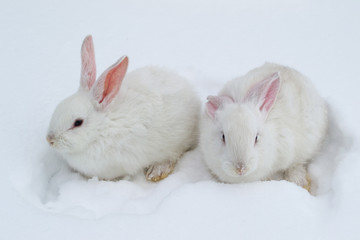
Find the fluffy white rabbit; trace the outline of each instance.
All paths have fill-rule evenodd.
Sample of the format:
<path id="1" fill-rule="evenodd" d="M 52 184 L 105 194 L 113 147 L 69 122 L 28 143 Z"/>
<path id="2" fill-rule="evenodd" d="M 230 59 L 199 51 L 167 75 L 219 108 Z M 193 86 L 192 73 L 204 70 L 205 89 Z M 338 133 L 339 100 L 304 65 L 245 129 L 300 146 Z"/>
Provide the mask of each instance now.
<path id="1" fill-rule="evenodd" d="M 129 59 L 125 56 L 110 67 L 96 81 L 96 68 L 93 41 L 90 35 L 84 39 L 81 51 L 81 58 L 82 62 L 80 88 L 75 94 L 67 98 L 60 103 L 53 114 L 49 127 L 47 137 L 49 144 L 60 153 L 71 167 L 86 176 L 90 177 L 94 176 L 108 180 L 133 175 L 145 169 L 147 180 L 157 181 L 164 178 L 171 173 L 177 160 L 183 153 L 196 145 L 198 136 L 198 121 L 201 104 L 199 98 L 186 80 L 173 72 L 162 68 L 150 67 L 141 68 L 130 73 L 125 76 Z"/>
<path id="2" fill-rule="evenodd" d="M 320 97 L 306 77 L 291 68 L 269 63 L 251 71 L 244 76 L 233 80 L 227 83 L 217 96 L 209 96 L 205 111 L 201 121 L 200 146 L 207 166 L 218 179 L 225 182 L 236 183 L 271 179 L 280 174 L 287 180 L 295 183 L 306 188 L 308 184 L 307 173 L 307 165 L 311 159 L 315 157 L 321 146 L 326 134 L 328 125 L 327 106 L 324 100 Z"/>

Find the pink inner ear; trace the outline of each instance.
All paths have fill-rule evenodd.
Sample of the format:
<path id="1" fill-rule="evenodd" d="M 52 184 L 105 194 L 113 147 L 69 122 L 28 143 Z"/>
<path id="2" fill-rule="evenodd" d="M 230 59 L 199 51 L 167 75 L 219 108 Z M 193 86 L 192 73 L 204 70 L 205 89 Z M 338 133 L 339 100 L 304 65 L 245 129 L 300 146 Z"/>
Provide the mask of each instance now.
<path id="1" fill-rule="evenodd" d="M 216 111 L 220 108 L 219 107 L 223 106 L 225 103 L 234 102 L 234 101 L 231 97 L 225 96 L 208 96 L 206 106 L 207 113 L 211 119 L 214 119 Z"/>
<path id="2" fill-rule="evenodd" d="M 98 103 L 102 103 L 106 97 L 108 97 L 108 101 L 112 101 L 112 100 L 116 95 L 120 88 L 123 79 L 126 73 L 128 64 L 128 59 L 126 56 L 120 63 L 110 70 L 106 76 L 106 78 L 104 84 L 104 89 L 103 93 L 102 98 Z"/>
<path id="3" fill-rule="evenodd" d="M 213 103 L 210 101 L 209 100 L 206 104 L 207 113 L 211 119 L 214 119 L 216 110 L 218 109 L 218 106 L 217 106 Z"/>
<path id="4" fill-rule="evenodd" d="M 104 109 L 108 104 L 112 102 L 112 101 L 118 93 L 120 89 L 121 85 L 126 73 L 128 65 L 128 58 L 125 56 L 118 61 L 110 67 L 100 76 L 92 91 L 94 99 L 100 104 L 101 109 Z"/>
<path id="5" fill-rule="evenodd" d="M 255 84 L 250 88 L 245 96 L 244 101 L 251 102 L 252 102 L 257 106 L 258 106 L 260 111 L 264 113 L 264 117 L 266 118 L 268 113 L 271 109 L 273 105 L 275 102 L 280 86 L 280 77 L 279 73 L 274 73 L 274 74 Z"/>
<path id="6" fill-rule="evenodd" d="M 265 97 L 263 104 L 260 107 L 260 111 L 266 110 L 264 111 L 269 112 L 276 99 L 277 95 L 280 85 L 280 79 L 278 74 L 276 73 L 277 74 L 275 77 L 275 73 L 272 77 L 272 81 L 270 84 L 270 86 L 267 91 Z"/>
<path id="7" fill-rule="evenodd" d="M 91 34 L 84 39 L 81 50 L 81 64 L 82 62 L 81 71 L 81 82 L 80 80 L 81 87 L 87 90 L 90 90 L 94 83 L 96 79 L 96 67 L 95 60 L 94 47 L 92 38 Z"/>

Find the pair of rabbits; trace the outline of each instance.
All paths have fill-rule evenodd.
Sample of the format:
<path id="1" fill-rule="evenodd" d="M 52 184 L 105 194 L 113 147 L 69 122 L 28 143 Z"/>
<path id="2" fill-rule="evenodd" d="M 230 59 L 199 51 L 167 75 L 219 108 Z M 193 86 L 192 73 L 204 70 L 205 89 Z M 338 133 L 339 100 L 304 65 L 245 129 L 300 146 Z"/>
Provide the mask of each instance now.
<path id="1" fill-rule="evenodd" d="M 234 183 L 271 179 L 274 174 L 282 173 L 285 179 L 305 187 L 308 183 L 306 171 L 307 164 L 315 155 L 323 142 L 327 129 L 327 110 L 326 103 L 316 92 L 308 80 L 298 72 L 290 68 L 268 63 L 251 71 L 246 75 L 228 82 L 217 96 L 209 96 L 205 108 L 205 113 L 201 115 L 201 103 L 195 92 L 185 79 L 166 69 L 151 67 L 141 68 L 126 75 L 128 59 L 125 55 L 101 74 L 97 81 L 93 41 L 90 35 L 84 39 L 81 51 L 81 77 L 79 90 L 58 105 L 52 117 L 47 136 L 48 143 L 59 152 L 71 167 L 86 176 L 109 180 L 128 175 L 133 175 L 144 169 L 147 180 L 158 181 L 168 176 L 183 153 L 199 144 L 202 151 L 204 160 L 210 170 L 220 181 Z"/>

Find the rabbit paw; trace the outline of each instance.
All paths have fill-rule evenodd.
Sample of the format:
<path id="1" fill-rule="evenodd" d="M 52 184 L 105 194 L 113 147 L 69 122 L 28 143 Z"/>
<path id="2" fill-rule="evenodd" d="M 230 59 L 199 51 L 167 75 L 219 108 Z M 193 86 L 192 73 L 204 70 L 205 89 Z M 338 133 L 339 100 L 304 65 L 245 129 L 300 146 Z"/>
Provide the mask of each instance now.
<path id="1" fill-rule="evenodd" d="M 306 174 L 306 176 L 307 184 L 304 186 L 302 187 L 305 189 L 310 193 L 311 193 L 311 179 L 309 175 L 310 174 Z"/>
<path id="2" fill-rule="evenodd" d="M 301 164 L 302 165 L 297 165 L 293 166 L 286 171 L 285 174 L 285 180 L 292 182 L 302 187 L 308 191 L 310 192 L 311 186 L 311 179 L 307 172 L 306 168 L 305 166 Z"/>
<path id="3" fill-rule="evenodd" d="M 155 164 L 150 166 L 150 167 L 145 170 L 145 174 L 146 178 L 148 181 L 157 182 L 169 176 L 173 171 L 175 167 L 176 161 L 171 161 L 169 160 L 164 162 Z"/>

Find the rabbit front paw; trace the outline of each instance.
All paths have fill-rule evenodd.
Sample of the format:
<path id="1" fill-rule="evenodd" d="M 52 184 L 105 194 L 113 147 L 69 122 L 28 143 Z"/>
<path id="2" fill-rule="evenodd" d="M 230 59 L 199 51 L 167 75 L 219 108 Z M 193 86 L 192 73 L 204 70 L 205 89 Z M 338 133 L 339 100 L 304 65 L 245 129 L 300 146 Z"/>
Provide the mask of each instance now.
<path id="1" fill-rule="evenodd" d="M 303 164 L 299 164 L 291 167 L 285 172 L 285 180 L 292 182 L 302 187 L 308 191 L 310 192 L 311 186 L 311 179 L 308 173 L 307 172 L 306 168 Z"/>
<path id="2" fill-rule="evenodd" d="M 149 168 L 145 169 L 145 174 L 146 178 L 148 181 L 157 182 L 169 176 L 173 171 L 175 167 L 176 163 L 176 161 L 171 161 L 169 160 L 164 162 L 155 164 L 150 166 Z"/>

